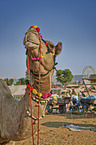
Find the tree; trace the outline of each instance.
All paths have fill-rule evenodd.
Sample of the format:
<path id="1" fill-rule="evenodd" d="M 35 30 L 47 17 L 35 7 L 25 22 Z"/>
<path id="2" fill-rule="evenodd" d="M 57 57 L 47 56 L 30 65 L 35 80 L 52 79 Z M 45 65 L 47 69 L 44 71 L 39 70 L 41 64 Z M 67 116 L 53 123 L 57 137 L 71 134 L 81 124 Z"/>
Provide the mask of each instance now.
<path id="1" fill-rule="evenodd" d="M 25 79 L 25 83 L 26 85 L 29 84 L 29 78 L 28 71 L 25 72 L 26 76 Z"/>
<path id="2" fill-rule="evenodd" d="M 19 80 L 18 82 L 17 80 L 16 84 L 13 85 L 21 85 Z"/>
<path id="3" fill-rule="evenodd" d="M 25 78 L 20 78 L 19 81 L 21 85 L 25 85 Z"/>
<path id="4" fill-rule="evenodd" d="M 5 78 L 4 80 L 8 86 L 12 85 L 14 81 L 15 80 L 11 79 Z"/>
<path id="5" fill-rule="evenodd" d="M 7 85 L 9 85 L 8 78 L 5 78 L 4 81 L 5 81 Z"/>
<path id="6" fill-rule="evenodd" d="M 92 74 L 88 77 L 91 79 L 96 79 L 96 74 Z M 91 81 L 91 83 L 94 83 L 94 81 Z"/>
<path id="7" fill-rule="evenodd" d="M 62 85 L 65 85 L 72 81 L 73 76 L 70 70 L 68 69 L 64 69 L 66 70 L 58 70 L 56 74 L 56 78 L 58 82 L 62 83 Z"/>
<path id="8" fill-rule="evenodd" d="M 27 80 L 29 78 L 28 71 L 25 72 L 26 78 Z"/>
<path id="9" fill-rule="evenodd" d="M 13 85 L 25 85 L 26 83 L 25 82 L 25 78 L 21 78 L 17 80 L 19 81 L 15 82 L 17 83 Z"/>
<path id="10" fill-rule="evenodd" d="M 9 79 L 9 85 L 12 85 L 14 81 L 13 79 Z"/>
<path id="11" fill-rule="evenodd" d="M 93 79 L 96 78 L 96 74 L 92 74 L 88 77 Z"/>

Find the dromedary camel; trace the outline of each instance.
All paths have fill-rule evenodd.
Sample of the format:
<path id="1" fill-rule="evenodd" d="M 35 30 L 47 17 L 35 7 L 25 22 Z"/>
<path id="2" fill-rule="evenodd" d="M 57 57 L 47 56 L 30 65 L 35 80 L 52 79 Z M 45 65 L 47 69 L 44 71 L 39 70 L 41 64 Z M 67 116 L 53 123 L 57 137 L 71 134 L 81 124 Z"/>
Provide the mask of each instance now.
<path id="1" fill-rule="evenodd" d="M 41 105 L 40 108 L 40 117 L 45 115 L 44 114 L 44 109 L 45 111 L 47 97 L 50 96 L 51 84 L 51 77 L 53 73 L 54 69 L 55 57 L 57 55 L 61 52 L 62 48 L 62 44 L 60 41 L 55 47 L 52 42 L 48 41 L 44 41 L 40 36 L 39 29 L 37 26 L 31 26 L 28 31 L 25 35 L 24 42 L 25 47 L 27 51 L 29 59 L 30 81 L 30 86 L 27 85 L 24 97 L 19 101 L 13 98 L 11 92 L 8 87 L 2 79 L 0 79 L 0 145 L 4 145 L 8 143 L 10 141 L 17 141 L 25 139 L 31 136 L 32 131 L 30 113 L 30 92 L 29 90 L 31 85 L 33 88 L 31 97 L 32 99 L 32 108 L 34 123 L 35 125 L 35 119 L 38 118 L 38 111 L 37 107 L 38 99 L 38 92 L 37 94 L 39 83 L 39 78 L 38 80 L 39 68 L 38 70 L 39 64 L 38 58 L 39 56 L 39 50 L 41 46 L 41 59 L 41 67 L 40 65 L 41 70 L 40 89 L 40 93 L 42 93 L 43 94 L 40 100 Z"/>

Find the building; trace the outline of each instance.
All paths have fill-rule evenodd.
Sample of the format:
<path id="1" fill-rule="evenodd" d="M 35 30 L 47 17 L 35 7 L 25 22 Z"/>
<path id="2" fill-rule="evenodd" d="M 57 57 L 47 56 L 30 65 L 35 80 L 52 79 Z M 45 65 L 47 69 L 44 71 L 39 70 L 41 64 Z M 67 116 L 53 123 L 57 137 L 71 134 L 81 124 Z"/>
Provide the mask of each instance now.
<path id="1" fill-rule="evenodd" d="M 17 85 L 13 86 L 9 86 L 9 90 L 10 89 L 13 96 L 14 98 L 15 96 L 15 99 L 19 100 L 23 97 L 25 93 L 26 85 Z"/>

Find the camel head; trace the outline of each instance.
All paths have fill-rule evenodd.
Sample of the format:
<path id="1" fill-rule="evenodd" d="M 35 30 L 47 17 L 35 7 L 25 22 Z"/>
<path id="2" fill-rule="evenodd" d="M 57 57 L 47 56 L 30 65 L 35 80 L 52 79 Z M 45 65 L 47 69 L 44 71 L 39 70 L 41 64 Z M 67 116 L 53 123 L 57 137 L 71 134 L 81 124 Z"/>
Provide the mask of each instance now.
<path id="1" fill-rule="evenodd" d="M 54 71 L 55 59 L 56 56 L 59 55 L 62 49 L 62 44 L 60 41 L 56 46 L 50 41 L 46 41 L 42 39 L 42 37 L 39 32 L 40 32 L 40 29 L 36 26 L 31 26 L 26 34 L 25 33 L 24 41 L 25 49 L 26 47 L 29 58 L 29 68 L 31 73 L 32 79 L 34 83 L 33 86 L 34 84 L 35 89 L 38 89 L 38 83 L 39 67 L 39 58 L 40 60 L 40 68 L 41 80 L 41 84 L 40 84 L 41 86 L 40 91 L 42 91 L 44 93 L 48 93 L 50 91 L 51 87 L 51 78 Z"/>

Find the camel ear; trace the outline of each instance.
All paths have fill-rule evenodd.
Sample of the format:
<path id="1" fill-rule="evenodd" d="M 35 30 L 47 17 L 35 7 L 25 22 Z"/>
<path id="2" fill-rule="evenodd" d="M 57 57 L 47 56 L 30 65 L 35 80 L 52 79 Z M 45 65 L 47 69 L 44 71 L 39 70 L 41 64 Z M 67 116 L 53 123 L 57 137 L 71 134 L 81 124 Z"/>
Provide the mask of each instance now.
<path id="1" fill-rule="evenodd" d="M 62 44 L 63 43 L 59 42 L 58 43 L 55 47 L 55 54 L 58 55 L 61 53 L 62 49 Z"/>

